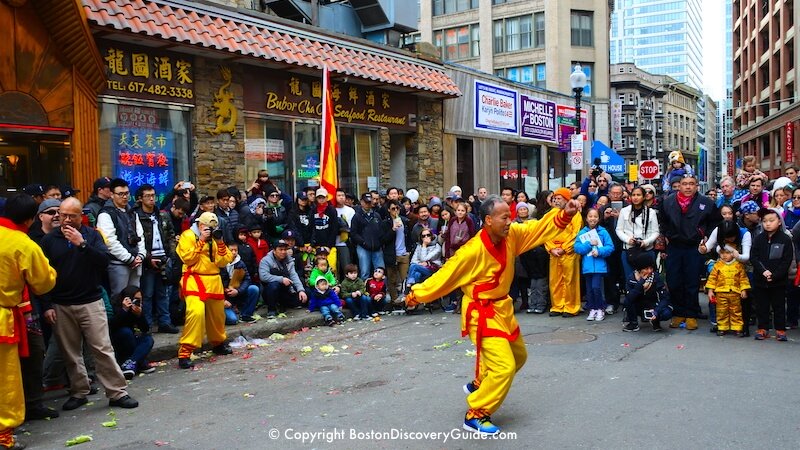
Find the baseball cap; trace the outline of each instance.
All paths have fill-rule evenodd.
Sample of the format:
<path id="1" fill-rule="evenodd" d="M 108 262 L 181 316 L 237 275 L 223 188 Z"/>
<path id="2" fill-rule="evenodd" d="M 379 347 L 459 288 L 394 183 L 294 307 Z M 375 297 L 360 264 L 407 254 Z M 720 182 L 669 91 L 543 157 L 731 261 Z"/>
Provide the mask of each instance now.
<path id="1" fill-rule="evenodd" d="M 277 242 L 275 245 L 276 249 L 278 247 L 288 247 L 288 243 L 284 240 L 282 239 L 278 241 Z"/>
<path id="2" fill-rule="evenodd" d="M 75 194 L 76 194 L 82 191 L 75 189 L 69 185 L 63 185 L 61 189 L 62 196 L 63 198 L 75 196 Z"/>
<path id="3" fill-rule="evenodd" d="M 293 230 L 287 229 L 286 231 L 285 229 L 281 235 L 281 239 L 283 240 L 288 239 L 296 239 L 297 233 Z"/>
<path id="4" fill-rule="evenodd" d="M 40 196 L 45 193 L 43 184 L 34 183 L 28 185 L 23 188 L 23 192 L 31 196 Z"/>
<path id="5" fill-rule="evenodd" d="M 328 191 L 323 187 L 317 188 L 315 196 L 318 197 L 328 197 Z"/>
<path id="6" fill-rule="evenodd" d="M 95 181 L 93 185 L 93 190 L 96 192 L 98 189 L 110 187 L 111 179 L 108 177 L 102 177 L 95 180 Z"/>
<path id="7" fill-rule="evenodd" d="M 299 200 L 308 200 L 308 198 L 305 192 L 306 191 L 298 191 L 296 195 L 296 198 Z"/>
<path id="8" fill-rule="evenodd" d="M 360 198 L 361 201 L 363 201 L 371 203 L 372 201 L 372 195 L 369 193 L 363 193 Z"/>
<path id="9" fill-rule="evenodd" d="M 216 227 L 219 222 L 216 214 L 208 212 L 204 212 L 198 217 L 197 222 L 198 222 L 204 225 L 212 227 Z"/>
<path id="10" fill-rule="evenodd" d="M 46 210 L 51 208 L 60 206 L 61 202 L 61 200 L 55 199 L 45 199 L 40 205 L 39 203 L 37 214 L 41 213 Z"/>

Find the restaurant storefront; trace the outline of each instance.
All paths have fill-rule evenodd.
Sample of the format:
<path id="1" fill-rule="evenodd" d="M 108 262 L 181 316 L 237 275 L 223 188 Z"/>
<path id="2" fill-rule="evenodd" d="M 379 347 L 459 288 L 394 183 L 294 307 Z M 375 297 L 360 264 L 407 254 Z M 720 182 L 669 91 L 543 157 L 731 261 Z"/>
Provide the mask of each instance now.
<path id="1" fill-rule="evenodd" d="M 68 0 L 41 0 L 15 1 L 1 0 L 0 5 L 0 196 L 6 196 L 34 182 L 72 186 L 87 193 L 98 173 L 97 96 L 106 86 L 100 55 L 94 44 L 78 3 Z"/>
<path id="2" fill-rule="evenodd" d="M 291 193 L 319 183 L 319 172 L 322 68 L 326 64 L 331 68 L 335 118 L 340 143 L 339 168 L 340 185 L 351 193 L 422 182 L 439 190 L 443 183 L 441 164 L 431 173 L 416 166 L 417 157 L 441 156 L 441 123 L 442 99 L 461 94 L 439 64 L 419 59 L 409 52 L 377 46 L 365 40 L 327 36 L 310 27 L 289 25 L 206 4 L 193 4 L 190 12 L 183 3 L 158 2 L 159 15 L 152 14 L 155 1 L 83 0 L 88 21 L 96 35 L 108 79 L 106 91 L 100 96 L 100 173 L 124 177 L 134 186 L 145 182 L 156 185 L 158 192 L 170 189 L 177 180 L 191 180 L 205 195 L 225 186 L 249 187 L 260 169 L 266 168 L 279 187 Z M 191 28 L 203 29 L 205 33 L 185 34 Z M 137 11 L 137 21 L 131 18 L 130 10 Z"/>

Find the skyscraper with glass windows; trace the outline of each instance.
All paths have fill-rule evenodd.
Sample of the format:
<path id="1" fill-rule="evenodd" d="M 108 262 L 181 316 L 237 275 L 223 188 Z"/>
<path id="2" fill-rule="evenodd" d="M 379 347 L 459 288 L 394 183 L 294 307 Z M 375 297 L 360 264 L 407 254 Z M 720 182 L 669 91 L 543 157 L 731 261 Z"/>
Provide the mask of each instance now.
<path id="1" fill-rule="evenodd" d="M 695 88 L 703 88 L 703 77 L 702 6 L 700 0 L 615 0 L 615 7 L 611 17 L 610 46 L 610 58 L 612 64 L 631 62 L 650 73 L 668 75 Z"/>

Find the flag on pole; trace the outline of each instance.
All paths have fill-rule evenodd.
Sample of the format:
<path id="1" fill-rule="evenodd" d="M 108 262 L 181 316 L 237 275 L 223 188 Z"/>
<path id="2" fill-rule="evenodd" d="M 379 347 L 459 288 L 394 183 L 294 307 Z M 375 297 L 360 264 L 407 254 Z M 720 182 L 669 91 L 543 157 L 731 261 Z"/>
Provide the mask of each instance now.
<path id="1" fill-rule="evenodd" d="M 330 83 L 330 76 L 329 71 L 326 66 L 323 70 L 322 113 L 322 144 L 320 160 L 320 178 L 321 186 L 327 190 L 328 194 L 328 200 L 334 198 L 338 185 L 338 180 L 337 159 L 339 152 L 339 144 L 335 128 L 333 102 L 331 96 L 332 89 Z"/>

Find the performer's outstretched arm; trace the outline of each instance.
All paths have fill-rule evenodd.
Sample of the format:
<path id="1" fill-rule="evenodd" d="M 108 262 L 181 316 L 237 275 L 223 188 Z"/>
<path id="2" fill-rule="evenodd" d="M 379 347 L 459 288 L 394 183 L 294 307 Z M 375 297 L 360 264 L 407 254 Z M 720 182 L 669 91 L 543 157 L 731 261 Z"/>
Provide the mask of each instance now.
<path id="1" fill-rule="evenodd" d="M 448 294 L 456 289 L 473 281 L 471 273 L 475 266 L 470 261 L 469 255 L 474 251 L 474 246 L 465 245 L 456 252 L 445 264 L 423 283 L 414 284 L 411 288 L 411 292 L 407 298 L 407 306 L 413 306 L 413 304 L 409 304 L 409 296 L 413 299 L 414 303 L 426 303 L 435 300 Z"/>
<path id="2" fill-rule="evenodd" d="M 538 221 L 532 220 L 526 222 L 522 224 L 512 224 L 509 233 L 510 236 L 516 244 L 515 253 L 518 255 L 552 240 L 562 232 L 562 230 L 570 225 L 575 212 L 568 209 L 562 210 L 555 208 Z M 575 235 L 580 230 L 575 229 Z"/>

